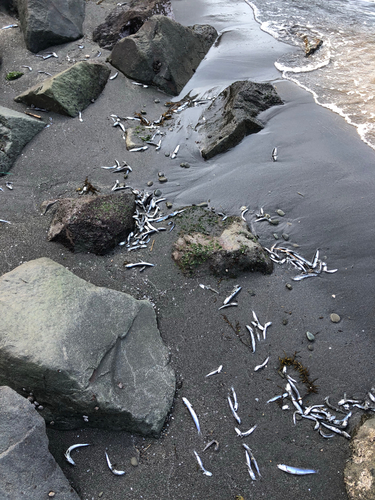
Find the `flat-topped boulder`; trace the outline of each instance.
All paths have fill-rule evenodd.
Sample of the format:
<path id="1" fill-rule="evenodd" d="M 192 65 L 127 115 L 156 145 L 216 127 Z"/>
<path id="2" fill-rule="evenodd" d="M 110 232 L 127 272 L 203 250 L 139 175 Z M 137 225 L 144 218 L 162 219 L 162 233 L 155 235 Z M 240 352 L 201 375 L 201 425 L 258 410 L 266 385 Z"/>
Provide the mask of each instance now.
<path id="1" fill-rule="evenodd" d="M 45 123 L 22 113 L 0 106 L 0 172 L 8 172 L 11 168 L 24 147 L 37 134 L 45 127 Z"/>
<path id="2" fill-rule="evenodd" d="M 185 27 L 165 16 L 155 15 L 146 21 L 135 34 L 122 39 L 115 45 L 109 58 L 109 62 L 128 77 L 148 85 L 154 85 L 169 94 L 178 95 L 185 85 L 193 75 L 196 69 L 214 42 L 217 36 L 216 30 L 208 25 L 196 25 L 192 27 Z"/>
<path id="3" fill-rule="evenodd" d="M 198 130 L 201 134 L 200 149 L 203 158 L 208 159 L 237 145 L 245 137 L 250 134 L 257 133 L 265 126 L 257 117 L 259 113 L 266 110 L 272 106 L 283 104 L 274 87 L 268 83 L 257 83 L 249 81 L 237 81 L 232 84 L 222 91 L 204 112 L 197 125 Z"/>
<path id="4" fill-rule="evenodd" d="M 42 84 L 37 84 L 16 97 L 15 101 L 42 108 L 64 115 L 75 117 L 80 112 L 96 100 L 106 85 L 111 70 L 105 65 L 101 63 L 91 63 L 83 61 L 75 64 L 66 70 L 46 79 Z"/>
<path id="5" fill-rule="evenodd" d="M 136 299 L 124 293 L 93 285 L 76 276 L 61 265 L 47 258 L 41 258 L 25 263 L 0 277 L 0 384 L 9 386 L 21 394 L 31 391 L 41 407 L 39 412 L 48 424 L 60 429 L 91 427 L 126 431 L 155 436 L 159 434 L 172 404 L 175 390 L 175 375 L 169 364 L 169 351 L 162 341 L 157 327 L 155 312 L 150 302 Z"/>
<path id="6" fill-rule="evenodd" d="M 44 419 L 38 413 L 33 404 L 10 388 L 6 386 L 0 386 L 0 499 L 5 500 L 36 500 L 47 499 L 53 496 L 63 500 L 79 500 L 79 496 L 71 486 L 49 451 Z"/>
<path id="7" fill-rule="evenodd" d="M 46 48 L 76 40 L 83 36 L 83 25 L 85 10 L 85 0 L 14 0 L 15 4 L 17 8 L 26 46 L 30 51 L 36 53 Z"/>

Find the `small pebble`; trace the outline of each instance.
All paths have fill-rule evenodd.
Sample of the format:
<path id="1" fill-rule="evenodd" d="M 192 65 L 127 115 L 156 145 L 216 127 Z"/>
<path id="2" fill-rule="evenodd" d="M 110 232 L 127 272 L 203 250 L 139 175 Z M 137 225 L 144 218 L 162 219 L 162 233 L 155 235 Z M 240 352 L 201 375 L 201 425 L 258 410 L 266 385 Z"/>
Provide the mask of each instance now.
<path id="1" fill-rule="evenodd" d="M 306 334 L 307 339 L 312 342 L 316 339 L 315 338 L 314 334 L 310 333 L 312 332 L 307 331 Z"/>
<path id="2" fill-rule="evenodd" d="M 314 350 L 314 346 L 310 344 L 309 343 L 308 348 L 311 352 L 312 351 Z"/>
<path id="3" fill-rule="evenodd" d="M 142 115 L 146 115 L 148 113 L 146 111 L 142 109 L 141 112 Z"/>
<path id="4" fill-rule="evenodd" d="M 273 236 L 277 241 L 279 238 L 277 233 L 273 233 Z"/>
<path id="5" fill-rule="evenodd" d="M 55 492 L 51 491 L 48 493 L 49 498 L 50 497 L 54 497 L 55 496 Z"/>
<path id="6" fill-rule="evenodd" d="M 269 220 L 268 222 L 273 225 L 275 225 L 275 226 L 279 224 L 279 220 L 275 219 L 269 219 Z"/>
<path id="7" fill-rule="evenodd" d="M 287 289 L 292 290 L 293 288 L 291 284 L 287 283 L 286 286 Z"/>
<path id="8" fill-rule="evenodd" d="M 332 313 L 330 316 L 331 321 L 334 323 L 338 323 L 340 320 L 341 319 L 339 315 L 335 313 Z"/>
<path id="9" fill-rule="evenodd" d="M 130 461 L 131 465 L 135 467 L 138 466 L 138 461 L 136 457 L 132 457 Z"/>
<path id="10" fill-rule="evenodd" d="M 159 99 L 155 99 L 154 102 L 156 103 L 160 103 L 160 100 Z"/>
<path id="11" fill-rule="evenodd" d="M 170 153 L 169 152 L 165 152 L 165 157 L 169 157 L 170 155 Z"/>
<path id="12" fill-rule="evenodd" d="M 200 207 L 208 207 L 208 202 L 202 202 L 200 203 L 195 205 L 195 206 Z"/>
<path id="13" fill-rule="evenodd" d="M 172 202 L 167 201 L 166 204 L 166 206 L 168 209 L 172 208 L 173 205 Z"/>
<path id="14" fill-rule="evenodd" d="M 288 319 L 283 319 L 282 322 L 283 325 L 287 325 L 288 323 Z"/>
<path id="15" fill-rule="evenodd" d="M 150 187 L 154 184 L 152 183 L 154 182 L 150 181 L 148 183 L 147 181 L 147 186 Z"/>
<path id="16" fill-rule="evenodd" d="M 162 195 L 162 191 L 160 189 L 156 189 L 154 192 L 154 195 L 158 197 Z"/>
<path id="17" fill-rule="evenodd" d="M 164 176 L 159 176 L 159 179 L 158 179 L 160 183 L 163 183 L 167 182 L 168 179 Z"/>
<path id="18" fill-rule="evenodd" d="M 275 211 L 277 212 L 276 213 L 280 216 L 282 217 L 285 216 L 285 212 L 283 210 L 279 209 Z"/>
<path id="19" fill-rule="evenodd" d="M 190 168 L 190 164 L 186 162 L 182 162 L 181 164 L 180 162 L 180 167 L 185 168 Z"/>
<path id="20" fill-rule="evenodd" d="M 282 233 L 282 236 L 285 241 L 288 241 L 289 239 L 289 235 L 286 233 Z"/>
<path id="21" fill-rule="evenodd" d="M 100 499 L 102 497 L 104 492 L 102 491 L 101 491 L 98 496 Z"/>
<path id="22" fill-rule="evenodd" d="M 161 177 L 166 175 L 162 172 L 158 172 L 158 176 Z"/>

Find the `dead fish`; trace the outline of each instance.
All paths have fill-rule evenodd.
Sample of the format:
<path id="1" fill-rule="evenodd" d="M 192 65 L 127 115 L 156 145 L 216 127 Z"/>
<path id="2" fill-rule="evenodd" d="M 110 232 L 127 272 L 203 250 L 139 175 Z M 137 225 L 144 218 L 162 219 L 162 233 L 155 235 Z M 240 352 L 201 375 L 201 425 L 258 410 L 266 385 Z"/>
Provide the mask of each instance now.
<path id="1" fill-rule="evenodd" d="M 120 476 L 125 474 L 125 471 L 121 471 L 114 469 L 112 465 L 108 456 L 107 452 L 105 452 L 105 453 L 107 464 L 109 468 L 114 475 L 116 475 Z"/>
<path id="2" fill-rule="evenodd" d="M 253 433 L 254 430 L 256 429 L 257 425 L 254 425 L 252 428 L 245 432 L 239 431 L 241 430 L 236 427 L 235 426 L 235 430 L 238 436 L 242 438 L 245 437 L 246 437 Z"/>
<path id="3" fill-rule="evenodd" d="M 278 150 L 276 146 L 275 148 L 273 148 L 271 156 L 272 156 L 272 160 L 275 162 L 277 161 L 278 155 Z"/>
<path id="4" fill-rule="evenodd" d="M 5 223 L 10 224 L 12 223 L 6 220 L 0 219 L 0 223 Z"/>
<path id="5" fill-rule="evenodd" d="M 231 294 L 227 297 L 225 299 L 223 303 L 225 305 L 227 304 L 241 291 L 242 287 L 238 285 L 236 285 L 233 290 Z"/>
<path id="6" fill-rule="evenodd" d="M 141 261 L 143 262 L 140 262 L 132 264 L 128 264 L 124 267 L 129 268 L 131 268 L 139 266 L 146 266 L 153 267 L 156 265 L 149 263 L 145 262 Z"/>
<path id="7" fill-rule="evenodd" d="M 16 28 L 19 26 L 16 24 L 12 24 L 5 26 L 0 29 L 5 29 Z"/>
<path id="8" fill-rule="evenodd" d="M 172 160 L 173 159 L 176 158 L 177 155 L 180 147 L 180 145 L 177 145 L 175 149 L 171 155 Z"/>
<path id="9" fill-rule="evenodd" d="M 266 340 L 266 332 L 268 327 L 272 325 L 272 322 L 267 322 L 264 326 L 263 335 L 263 339 Z"/>
<path id="10" fill-rule="evenodd" d="M 217 309 L 220 310 L 225 308 L 234 306 L 238 306 L 238 303 L 237 302 L 233 302 L 231 303 L 225 304 Z"/>
<path id="11" fill-rule="evenodd" d="M 254 354 L 255 352 L 256 346 L 255 342 L 255 338 L 253 330 L 249 325 L 246 325 L 246 327 L 248 330 L 250 334 L 252 346 L 252 350 Z"/>
<path id="12" fill-rule="evenodd" d="M 241 215 L 242 221 L 243 219 L 246 223 L 246 220 L 244 216 L 246 212 L 247 214 L 248 208 L 246 208 L 242 210 Z"/>
<path id="13" fill-rule="evenodd" d="M 21 67 L 29 69 L 30 73 L 32 70 L 32 68 L 30 66 L 24 65 L 22 66 Z"/>
<path id="14" fill-rule="evenodd" d="M 130 149 L 129 152 L 137 152 L 144 151 L 148 149 L 148 146 L 142 146 L 144 147 L 134 148 Z"/>
<path id="15" fill-rule="evenodd" d="M 260 478 L 261 476 L 260 471 L 256 460 L 253 454 L 251 449 L 250 448 L 247 444 L 243 443 L 243 447 L 247 450 L 251 458 L 251 462 L 253 463 L 256 470 L 259 476 Z"/>
<path id="16" fill-rule="evenodd" d="M 237 396 L 233 387 L 232 385 L 231 389 L 234 403 L 233 406 L 233 407 L 235 411 L 236 413 L 238 409 L 238 403 Z"/>
<path id="17" fill-rule="evenodd" d="M 196 413 L 193 408 L 191 404 L 187 399 L 188 398 L 183 397 L 182 399 L 184 403 L 188 409 L 190 413 L 198 431 L 198 434 L 201 434 L 200 426 L 198 418 Z"/>
<path id="18" fill-rule="evenodd" d="M 205 451 L 210 447 L 213 445 L 215 445 L 214 449 L 215 451 L 219 451 L 219 442 L 215 440 L 210 441 L 208 444 L 207 444 L 203 450 L 204 451 Z"/>
<path id="19" fill-rule="evenodd" d="M 78 115 L 80 123 L 81 122 L 83 122 L 83 120 L 81 111 L 79 111 Z"/>
<path id="20" fill-rule="evenodd" d="M 70 446 L 66 451 L 64 455 L 66 459 L 70 464 L 75 465 L 76 465 L 73 459 L 71 458 L 70 453 L 75 449 L 81 447 L 85 447 L 91 445 L 89 444 L 77 444 Z"/>
<path id="21" fill-rule="evenodd" d="M 297 281 L 298 281 L 302 280 L 306 278 L 315 277 L 320 276 L 316 273 L 307 273 L 309 274 L 304 274 L 298 275 L 292 278 L 292 280 Z"/>
<path id="22" fill-rule="evenodd" d="M 201 470 L 202 470 L 203 474 L 207 476 L 212 476 L 212 473 L 206 470 L 204 467 L 201 459 L 195 450 L 194 449 L 194 453 Z"/>
<path id="23" fill-rule="evenodd" d="M 219 368 L 211 372 L 205 376 L 206 378 L 216 374 L 218 374 L 222 371 L 223 365 L 220 365 Z"/>
<path id="24" fill-rule="evenodd" d="M 256 477 L 252 469 L 251 465 L 251 461 L 250 456 L 246 448 L 245 450 L 246 462 L 248 469 L 249 474 L 252 480 L 256 481 Z"/>
<path id="25" fill-rule="evenodd" d="M 116 72 L 116 73 L 108 79 L 113 80 L 118 76 L 119 72 Z"/>
<path id="26" fill-rule="evenodd" d="M 278 464 L 277 467 L 281 470 L 290 474 L 299 475 L 304 475 L 317 473 L 317 471 L 312 469 L 300 468 L 290 466 L 283 464 Z"/>
<path id="27" fill-rule="evenodd" d="M 339 270 L 337 269 L 328 270 L 327 268 L 327 265 L 325 263 L 323 264 L 322 265 L 322 270 L 327 273 L 335 273 Z"/>
<path id="28" fill-rule="evenodd" d="M 327 424 L 323 422 L 321 422 L 321 426 L 322 425 L 333 432 L 337 434 L 339 434 L 343 436 L 348 439 L 351 439 L 351 437 L 347 432 L 332 426 Z"/>
<path id="29" fill-rule="evenodd" d="M 201 284 L 198 285 L 203 289 L 206 289 L 218 294 L 219 294 L 219 292 L 211 287 L 212 286 Z"/>
<path id="30" fill-rule="evenodd" d="M 269 360 L 269 357 L 265 358 L 267 359 L 260 365 L 257 365 L 254 369 L 254 371 L 257 371 L 265 367 L 267 364 Z"/>
<path id="31" fill-rule="evenodd" d="M 13 183 L 8 181 L 7 183 L 6 181 L 6 186 L 8 189 L 13 190 Z"/>
<path id="32" fill-rule="evenodd" d="M 229 395 L 227 399 L 228 399 L 229 406 L 234 417 L 238 423 L 239 424 L 241 424 L 241 420 L 239 416 L 237 414 L 235 410 L 231 399 Z"/>
<path id="33" fill-rule="evenodd" d="M 52 76 L 53 75 L 45 71 L 38 71 L 38 73 L 45 74 L 48 76 Z"/>

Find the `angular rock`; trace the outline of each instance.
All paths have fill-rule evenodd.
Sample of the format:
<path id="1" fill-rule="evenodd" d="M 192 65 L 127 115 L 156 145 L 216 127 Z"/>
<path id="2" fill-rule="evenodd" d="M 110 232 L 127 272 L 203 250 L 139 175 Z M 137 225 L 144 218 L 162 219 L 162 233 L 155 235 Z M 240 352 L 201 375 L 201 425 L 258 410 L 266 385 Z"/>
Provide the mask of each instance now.
<path id="1" fill-rule="evenodd" d="M 136 34 L 122 39 L 115 46 L 109 58 L 109 62 L 128 77 L 149 85 L 153 84 L 169 94 L 177 95 L 187 83 L 217 37 L 217 32 L 213 27 L 196 25 L 191 28 L 183 26 L 165 16 L 156 15 L 147 20 Z"/>
<path id="2" fill-rule="evenodd" d="M 21 102 L 50 110 L 60 114 L 74 117 L 100 95 L 106 84 L 111 70 L 103 64 L 99 63 L 91 63 L 83 61 L 75 64 L 66 70 L 45 80 L 42 84 L 37 84 L 13 99 L 17 102 Z"/>
<path id="3" fill-rule="evenodd" d="M 209 236 L 196 232 L 189 234 L 185 234 L 178 238 L 174 246 L 172 257 L 179 266 L 185 271 L 192 271 L 196 268 L 210 271 L 213 275 L 232 277 L 237 277 L 240 273 L 257 271 L 268 274 L 272 272 L 273 268 L 273 264 L 268 255 L 263 249 L 256 239 L 248 229 L 246 223 L 235 217 L 230 226 L 223 230 L 220 236 Z"/>
<path id="4" fill-rule="evenodd" d="M 85 0 L 16 0 L 15 2 L 19 15 L 21 26 L 24 36 L 26 47 L 32 52 L 36 53 L 51 46 L 66 43 L 83 37 L 83 31 L 82 27 L 84 19 L 85 7 Z"/>
<path id="5" fill-rule="evenodd" d="M 18 156 L 26 144 L 38 133 L 45 127 L 45 123 L 29 116 L 7 108 L 0 106 L 0 171 L 5 172 L 9 171 Z"/>
<path id="6" fill-rule="evenodd" d="M 92 427 L 135 432 L 145 435 L 158 435 L 173 401 L 175 386 L 175 375 L 169 364 L 169 353 L 160 336 L 153 307 L 148 301 L 135 299 L 124 293 L 93 285 L 79 278 L 62 266 L 47 258 L 40 258 L 20 266 L 0 278 L 0 384 L 8 385 L 21 394 L 24 388 L 33 394 L 43 408 L 40 412 L 47 422 L 60 429 Z"/>
<path id="7" fill-rule="evenodd" d="M 262 84 L 248 81 L 237 81 L 232 84 L 221 92 L 204 113 L 205 120 L 203 120 L 203 115 L 198 124 L 198 130 L 202 135 L 200 150 L 203 158 L 208 159 L 237 145 L 245 136 L 260 131 L 264 126 L 256 116 L 261 112 L 275 105 L 281 105 L 283 103 L 273 86 L 267 83 Z"/>
<path id="8" fill-rule="evenodd" d="M 97 27 L 93 32 L 93 41 L 98 43 L 100 47 L 108 50 L 112 50 L 115 44 L 123 38 L 127 36 L 135 34 L 141 27 L 147 19 L 157 14 L 171 17 L 172 13 L 172 9 L 170 1 L 160 0 L 132 0 L 123 6 L 119 6 L 109 13 L 104 22 Z"/>
<path id="9" fill-rule="evenodd" d="M 34 405 L 7 386 L 1 386 L 0 392 L 0 499 L 5 500 L 39 500 L 49 498 L 49 493 L 54 492 L 57 498 L 64 500 L 79 500 L 79 497 L 71 486 L 49 451 L 44 419 L 36 412 Z"/>
<path id="10" fill-rule="evenodd" d="M 62 199 L 58 201 L 58 205 L 48 233 L 48 239 L 62 244 L 74 252 L 89 252 L 102 255 L 111 250 L 131 232 L 134 226 L 135 198 L 133 194 L 128 192 L 121 192 L 121 194 L 112 194 L 104 196 L 83 196 L 77 199 Z"/>
<path id="11" fill-rule="evenodd" d="M 344 479 L 349 500 L 374 500 L 375 496 L 375 448 L 374 444 L 375 440 L 375 418 L 370 418 L 361 425 L 357 433 L 351 442 L 352 454 L 351 460 L 346 465 L 344 473 Z"/>
<path id="12" fill-rule="evenodd" d="M 129 150 L 133 148 L 137 148 L 145 146 L 145 142 L 141 139 L 135 128 L 127 128 L 126 131 L 126 146 L 127 150 Z"/>

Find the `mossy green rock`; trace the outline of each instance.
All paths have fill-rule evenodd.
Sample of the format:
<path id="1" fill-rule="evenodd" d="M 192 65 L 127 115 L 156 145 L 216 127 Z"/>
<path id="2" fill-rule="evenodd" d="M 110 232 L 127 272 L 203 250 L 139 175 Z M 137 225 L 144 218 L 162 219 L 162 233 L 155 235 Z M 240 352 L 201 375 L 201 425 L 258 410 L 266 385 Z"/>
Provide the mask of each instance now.
<path id="1" fill-rule="evenodd" d="M 105 65 L 100 63 L 90 63 L 83 60 L 62 72 L 45 80 L 42 84 L 38 84 L 24 92 L 15 98 L 15 102 L 20 102 L 38 107 L 44 108 L 57 113 L 74 117 L 94 100 L 96 100 L 104 88 L 108 79 L 111 70 Z"/>

